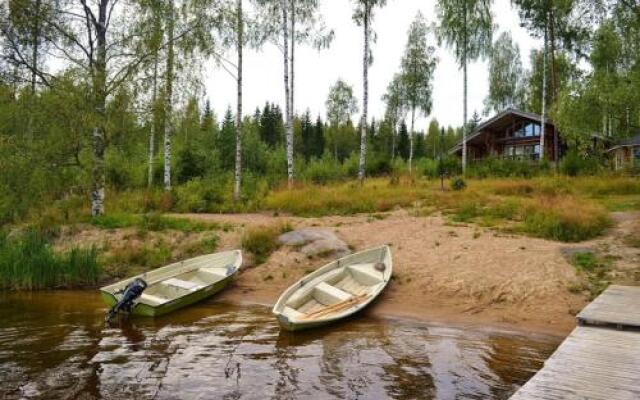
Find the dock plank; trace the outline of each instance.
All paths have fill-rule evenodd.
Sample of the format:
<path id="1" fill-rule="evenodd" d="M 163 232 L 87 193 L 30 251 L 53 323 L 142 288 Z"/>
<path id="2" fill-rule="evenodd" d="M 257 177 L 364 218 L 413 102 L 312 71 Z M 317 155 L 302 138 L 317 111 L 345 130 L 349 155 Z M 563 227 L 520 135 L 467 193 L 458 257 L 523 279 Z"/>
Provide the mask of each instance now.
<path id="1" fill-rule="evenodd" d="M 640 287 L 633 287 L 612 285 L 579 313 L 577 317 L 578 321 L 582 324 L 591 325 L 608 325 L 626 328 L 640 328 Z"/>
<path id="2" fill-rule="evenodd" d="M 585 326 L 578 326 L 547 361 L 542 369 L 519 390 L 512 396 L 510 400 L 553 400 L 557 399 L 572 400 L 607 400 L 611 399 L 630 400 L 640 400 L 640 333 L 632 331 L 623 331 Z"/>

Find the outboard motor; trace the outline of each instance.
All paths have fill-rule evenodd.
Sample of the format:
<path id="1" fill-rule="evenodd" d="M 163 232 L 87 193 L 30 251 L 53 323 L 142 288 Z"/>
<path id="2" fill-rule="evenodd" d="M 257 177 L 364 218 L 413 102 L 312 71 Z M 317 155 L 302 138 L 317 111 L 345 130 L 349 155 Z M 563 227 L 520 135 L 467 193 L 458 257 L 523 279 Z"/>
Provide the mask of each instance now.
<path id="1" fill-rule="evenodd" d="M 123 293 L 122 297 L 109 311 L 105 319 L 106 321 L 110 321 L 112 319 L 121 311 L 128 313 L 131 312 L 135 300 L 139 298 L 148 285 L 142 278 L 136 278 L 122 290 L 115 293 Z"/>

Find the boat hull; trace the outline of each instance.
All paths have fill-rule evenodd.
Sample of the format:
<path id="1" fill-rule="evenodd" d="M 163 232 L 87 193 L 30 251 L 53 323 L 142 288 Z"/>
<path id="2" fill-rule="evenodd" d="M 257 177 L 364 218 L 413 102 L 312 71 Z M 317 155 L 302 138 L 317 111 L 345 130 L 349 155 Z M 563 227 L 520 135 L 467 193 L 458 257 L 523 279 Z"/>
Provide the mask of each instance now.
<path id="1" fill-rule="evenodd" d="M 384 290 L 391 277 L 393 266 L 390 249 L 386 245 L 351 255 L 329 263 L 301 279 L 284 292 L 273 307 L 273 312 L 281 328 L 288 331 L 299 331 L 326 326 L 351 317 L 369 306 Z M 372 270 L 376 262 L 383 262 L 386 268 L 382 270 Z M 318 308 L 318 303 L 323 304 L 327 311 Z M 351 273 L 345 270 L 350 267 Z M 310 308 L 315 311 L 308 312 Z M 360 291 L 365 287 L 365 292 Z"/>
<path id="2" fill-rule="evenodd" d="M 234 274 L 228 277 L 211 285 L 188 294 L 184 296 L 170 301 L 158 306 L 153 306 L 142 303 L 137 303 L 132 310 L 133 315 L 152 317 L 158 317 L 188 306 L 204 300 L 216 294 L 224 289 L 233 280 Z M 104 302 L 110 307 L 117 303 L 117 299 L 113 294 L 101 290 L 101 296 Z"/>

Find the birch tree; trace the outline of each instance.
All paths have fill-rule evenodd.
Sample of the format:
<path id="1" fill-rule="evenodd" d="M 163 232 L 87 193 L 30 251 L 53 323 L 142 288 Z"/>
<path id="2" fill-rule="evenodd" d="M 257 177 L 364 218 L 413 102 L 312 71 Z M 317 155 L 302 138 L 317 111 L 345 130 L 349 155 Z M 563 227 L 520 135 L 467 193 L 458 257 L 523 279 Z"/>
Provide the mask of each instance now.
<path id="1" fill-rule="evenodd" d="M 462 150 L 462 162 L 463 174 L 466 170 L 467 158 L 467 139 L 468 105 L 467 86 L 468 78 L 467 71 L 468 63 L 479 58 L 484 58 L 488 53 L 491 47 L 494 26 L 492 21 L 491 0 L 437 0 L 436 9 L 439 21 L 438 32 L 439 40 L 449 47 L 453 48 L 455 57 L 463 73 L 463 127 Z"/>
<path id="2" fill-rule="evenodd" d="M 432 82 L 437 60 L 434 54 L 436 49 L 426 43 L 429 29 L 423 15 L 419 11 L 409 29 L 407 45 L 401 63 L 402 73 L 401 77 L 404 88 L 404 100 L 411 113 L 411 122 L 409 134 L 409 154 L 408 161 L 409 173 L 412 173 L 412 164 L 414 153 L 414 131 L 416 112 L 427 115 L 431 112 L 432 104 L 432 93 L 433 89 Z"/>
<path id="3" fill-rule="evenodd" d="M 234 186 L 233 196 L 235 201 L 239 201 L 241 196 L 242 168 L 242 143 L 243 121 L 243 55 L 245 46 L 249 45 L 254 48 L 260 47 L 267 38 L 255 17 L 248 15 L 244 8 L 243 0 L 226 0 L 219 5 L 215 4 L 219 9 L 214 9 L 213 18 L 215 22 L 213 29 L 220 40 L 220 47 L 232 47 L 235 51 L 236 62 L 226 57 L 222 52 L 211 48 L 211 54 L 218 65 L 236 80 L 236 118 Z"/>
<path id="4" fill-rule="evenodd" d="M 347 123 L 353 114 L 358 112 L 357 100 L 353 92 L 353 88 L 341 79 L 338 79 L 335 84 L 330 87 L 328 96 L 325 102 L 327 117 L 329 122 L 334 150 L 334 156 L 336 160 L 338 159 L 337 138 L 337 133 L 341 125 Z"/>
<path id="5" fill-rule="evenodd" d="M 363 28 L 363 56 L 362 60 L 363 70 L 363 94 L 362 113 L 360 127 L 360 153 L 358 179 L 362 183 L 364 182 L 367 145 L 367 122 L 369 86 L 368 77 L 368 72 L 369 66 L 373 63 L 373 59 L 370 48 L 370 44 L 372 32 L 371 24 L 375 7 L 384 7 L 386 4 L 386 0 L 355 0 L 356 6 L 353 14 L 353 18 L 356 23 Z"/>
<path id="6" fill-rule="evenodd" d="M 175 52 L 174 45 L 175 23 L 175 9 L 173 0 L 168 0 L 166 11 L 166 28 L 168 45 L 166 59 L 164 99 L 163 109 L 164 121 L 164 189 L 167 191 L 171 190 L 172 137 L 173 130 L 173 123 L 172 119 L 173 103 L 172 103 L 174 75 L 174 64 Z"/>
<path id="7" fill-rule="evenodd" d="M 391 143 L 391 156 L 392 160 L 395 159 L 396 151 L 396 140 L 398 132 L 398 123 L 405 118 L 406 114 L 405 104 L 406 104 L 404 88 L 401 74 L 396 74 L 388 85 L 386 92 L 383 96 L 382 99 L 385 104 L 385 117 L 391 125 Z"/>
<path id="8" fill-rule="evenodd" d="M 285 138 L 287 158 L 287 166 L 288 184 L 291 189 L 295 174 L 294 167 L 293 118 L 295 114 L 295 49 L 297 43 L 308 43 L 318 50 L 329 47 L 335 33 L 325 26 L 323 18 L 319 13 L 319 0 L 254 0 L 259 12 L 262 17 L 261 30 L 264 36 L 274 41 L 283 53 L 283 78 L 285 89 Z"/>
<path id="9" fill-rule="evenodd" d="M 489 62 L 489 93 L 485 101 L 485 112 L 493 111 L 500 112 L 507 108 L 512 107 L 522 108 L 524 104 L 524 71 L 521 59 L 519 46 L 512 41 L 511 35 L 507 32 L 503 32 L 494 43 L 490 53 Z"/>

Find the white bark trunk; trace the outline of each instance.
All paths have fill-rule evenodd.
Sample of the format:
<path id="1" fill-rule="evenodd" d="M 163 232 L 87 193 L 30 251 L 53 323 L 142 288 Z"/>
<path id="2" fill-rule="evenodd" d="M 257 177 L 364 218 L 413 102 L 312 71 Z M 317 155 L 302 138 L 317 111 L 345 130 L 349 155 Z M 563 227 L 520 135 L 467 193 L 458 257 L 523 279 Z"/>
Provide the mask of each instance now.
<path id="1" fill-rule="evenodd" d="M 234 200 L 236 201 L 240 200 L 241 190 L 242 160 L 241 156 L 242 140 L 242 104 L 243 54 L 243 31 L 244 27 L 242 5 L 242 0 L 237 0 L 237 54 L 238 58 L 237 63 L 237 101 L 236 124 L 236 146 L 235 169 Z"/>
<path id="2" fill-rule="evenodd" d="M 409 172 L 411 175 L 412 171 L 412 165 L 414 149 L 414 134 L 415 112 L 415 108 L 412 107 L 411 118 L 410 140 L 410 144 L 409 163 Z"/>
<path id="3" fill-rule="evenodd" d="M 294 176 L 293 163 L 293 130 L 292 123 L 291 102 L 289 76 L 289 42 L 288 9 L 287 4 L 288 0 L 281 0 L 283 16 L 282 27 L 283 31 L 284 51 L 284 75 L 285 97 L 286 140 L 287 169 L 288 179 L 288 187 L 292 189 Z"/>
<path id="4" fill-rule="evenodd" d="M 91 200 L 91 208 L 92 216 L 98 216 L 104 214 L 105 185 L 105 161 L 104 156 L 105 152 L 106 96 L 106 19 L 108 3 L 109 0 L 101 0 L 99 4 L 99 12 L 98 21 L 93 23 L 96 31 L 96 57 L 94 67 L 93 85 L 97 122 L 94 127 L 92 135 L 93 145 L 93 158 Z"/>
<path id="5" fill-rule="evenodd" d="M 545 25 L 544 33 L 543 48 L 543 70 L 542 95 L 541 118 L 541 124 L 540 147 L 540 160 L 544 159 L 545 153 L 545 137 L 546 115 L 546 102 L 547 80 L 547 30 Z"/>
<path id="6" fill-rule="evenodd" d="M 467 119 L 467 86 L 468 82 L 467 73 L 467 49 L 468 51 L 466 24 L 467 16 L 466 1 L 464 1 L 463 18 L 464 22 L 463 27 L 464 25 L 463 56 L 463 135 L 462 146 L 463 144 L 462 153 L 462 172 L 464 176 L 466 174 L 467 158 L 467 132 L 468 126 Z"/>
<path id="7" fill-rule="evenodd" d="M 466 50 L 465 52 L 465 58 L 463 64 L 463 122 L 463 147 L 462 164 L 462 168 L 463 176 L 466 172 L 467 162 L 467 132 L 468 128 L 467 117 L 467 88 L 468 82 L 467 73 L 467 69 Z"/>
<path id="8" fill-rule="evenodd" d="M 155 151 L 155 137 L 157 120 L 156 119 L 157 86 L 158 64 L 158 55 L 157 50 L 154 53 L 154 68 L 153 73 L 152 96 L 151 119 L 151 123 L 149 139 L 148 168 L 148 187 L 151 188 L 153 184 L 154 163 Z"/>
<path id="9" fill-rule="evenodd" d="M 168 46 L 167 50 L 166 71 L 164 107 L 164 187 L 166 191 L 171 190 L 171 171 L 172 149 L 172 133 L 173 129 L 172 122 L 172 103 L 174 56 L 174 5 L 173 0 L 170 0 L 168 7 L 167 36 Z"/>
<path id="10" fill-rule="evenodd" d="M 361 121 L 361 140 L 359 166 L 358 178 L 361 183 L 363 183 L 365 176 L 366 150 L 367 150 L 367 122 L 368 100 L 368 81 L 369 47 L 369 23 L 370 11 L 368 2 L 365 3 L 364 22 L 364 35 L 363 68 L 363 111 Z"/>

